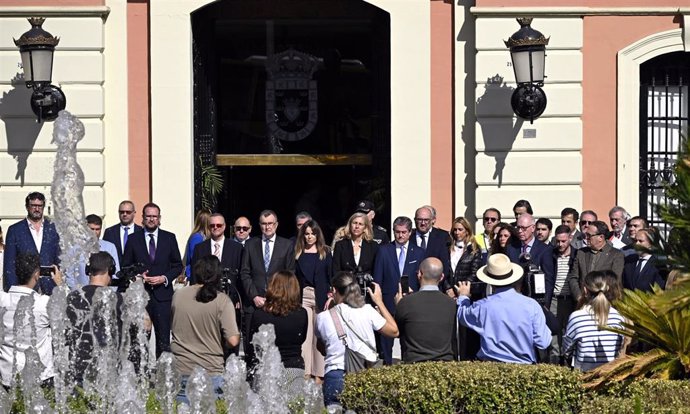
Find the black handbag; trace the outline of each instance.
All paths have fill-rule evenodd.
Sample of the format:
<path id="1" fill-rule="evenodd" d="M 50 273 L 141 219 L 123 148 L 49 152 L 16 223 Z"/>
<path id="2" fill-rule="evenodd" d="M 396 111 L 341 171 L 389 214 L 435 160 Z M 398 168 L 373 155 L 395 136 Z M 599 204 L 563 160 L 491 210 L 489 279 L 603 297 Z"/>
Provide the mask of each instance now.
<path id="1" fill-rule="evenodd" d="M 363 355 L 351 349 L 348 345 L 346 340 L 347 334 L 345 333 L 341 323 L 341 317 L 343 321 L 345 321 L 341 314 L 334 307 L 329 310 L 334 323 L 338 337 L 342 342 L 345 347 L 345 372 L 348 373 L 356 372 L 377 366 L 377 362 L 368 361 Z M 368 343 L 360 338 L 352 328 L 348 326 L 352 333 L 362 342 L 366 344 L 375 352 L 377 352 Z"/>

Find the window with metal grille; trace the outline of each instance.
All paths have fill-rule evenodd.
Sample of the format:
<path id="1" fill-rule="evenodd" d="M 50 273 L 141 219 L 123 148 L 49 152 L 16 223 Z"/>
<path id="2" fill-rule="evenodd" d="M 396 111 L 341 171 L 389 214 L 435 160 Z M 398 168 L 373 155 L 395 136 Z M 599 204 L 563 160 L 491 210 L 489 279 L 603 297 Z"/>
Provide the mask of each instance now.
<path id="1" fill-rule="evenodd" d="M 670 201 L 665 197 L 664 186 L 674 180 L 673 170 L 682 135 L 687 137 L 688 129 L 688 110 L 690 103 L 688 88 L 690 81 L 690 53 L 674 52 L 657 57 L 642 64 L 640 70 L 640 191 L 639 206 L 640 216 L 646 218 L 650 226 L 656 226 L 665 234 L 668 228 L 658 215 L 658 206 L 665 205 Z"/>

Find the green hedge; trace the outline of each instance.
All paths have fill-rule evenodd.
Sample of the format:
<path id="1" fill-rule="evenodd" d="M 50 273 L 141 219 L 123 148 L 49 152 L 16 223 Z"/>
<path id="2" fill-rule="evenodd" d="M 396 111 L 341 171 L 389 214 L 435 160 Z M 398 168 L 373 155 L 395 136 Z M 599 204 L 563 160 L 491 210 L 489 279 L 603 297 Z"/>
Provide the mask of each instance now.
<path id="1" fill-rule="evenodd" d="M 690 381 L 677 381 L 642 379 L 631 383 L 621 384 L 606 391 L 606 395 L 588 397 L 581 407 L 581 414 L 625 414 L 634 413 L 657 414 L 690 414 Z"/>
<path id="2" fill-rule="evenodd" d="M 416 364 L 404 364 L 365 371 L 346 376 L 345 388 L 341 398 L 343 405 L 359 414 L 372 413 L 437 413 L 472 413 L 577 413 L 584 394 L 580 381 L 580 374 L 567 368 L 548 365 L 524 365 L 481 362 L 432 362 Z"/>

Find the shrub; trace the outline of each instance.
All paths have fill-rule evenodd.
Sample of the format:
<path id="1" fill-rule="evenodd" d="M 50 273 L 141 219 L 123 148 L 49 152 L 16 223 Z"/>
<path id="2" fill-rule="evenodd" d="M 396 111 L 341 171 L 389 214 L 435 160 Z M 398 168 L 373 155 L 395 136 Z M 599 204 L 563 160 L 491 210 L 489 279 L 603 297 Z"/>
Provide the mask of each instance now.
<path id="1" fill-rule="evenodd" d="M 581 414 L 625 414 L 634 413 L 657 414 L 690 414 L 690 381 L 675 381 L 651 379 L 643 379 L 626 384 L 618 384 L 607 390 L 605 395 L 593 395 L 593 398 L 586 398 L 581 407 Z"/>
<path id="2" fill-rule="evenodd" d="M 567 368 L 547 365 L 524 365 L 482 362 L 431 362 L 415 364 L 405 364 L 364 371 L 346 376 L 345 388 L 341 398 L 343 405 L 359 414 L 370 413 L 512 413 L 577 413 L 584 391 L 579 381 L 580 374 Z"/>

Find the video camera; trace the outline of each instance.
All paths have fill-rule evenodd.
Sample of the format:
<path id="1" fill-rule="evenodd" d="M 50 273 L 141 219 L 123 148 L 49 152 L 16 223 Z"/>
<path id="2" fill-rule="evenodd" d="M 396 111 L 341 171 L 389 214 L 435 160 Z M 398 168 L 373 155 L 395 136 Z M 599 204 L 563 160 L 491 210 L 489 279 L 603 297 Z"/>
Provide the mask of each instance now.
<path id="1" fill-rule="evenodd" d="M 358 285 L 359 285 L 360 291 L 365 300 L 368 298 L 368 293 L 367 289 L 373 281 L 373 276 L 368 272 L 363 272 L 360 266 L 358 266 L 353 274 Z M 373 286 L 372 287 L 373 290 Z"/>
<path id="2" fill-rule="evenodd" d="M 227 294 L 233 301 L 235 304 L 240 299 L 239 294 L 237 283 L 237 277 L 239 273 L 237 269 L 223 268 L 222 270 L 220 284 L 220 290 Z"/>
<path id="3" fill-rule="evenodd" d="M 529 253 L 525 253 L 519 257 L 524 270 L 523 289 L 522 293 L 526 296 L 531 297 L 538 301 L 542 305 L 545 299 L 545 275 L 544 273 L 537 264 L 533 263 L 531 255 Z"/>
<path id="4" fill-rule="evenodd" d="M 122 292 L 126 290 L 132 282 L 136 281 L 137 276 L 142 274 L 147 271 L 147 267 L 142 263 L 135 263 L 126 267 L 122 267 L 116 274 L 115 277 L 111 279 L 110 286 L 116 286 L 119 292 Z"/>

